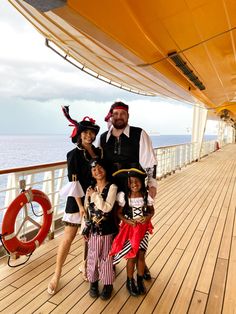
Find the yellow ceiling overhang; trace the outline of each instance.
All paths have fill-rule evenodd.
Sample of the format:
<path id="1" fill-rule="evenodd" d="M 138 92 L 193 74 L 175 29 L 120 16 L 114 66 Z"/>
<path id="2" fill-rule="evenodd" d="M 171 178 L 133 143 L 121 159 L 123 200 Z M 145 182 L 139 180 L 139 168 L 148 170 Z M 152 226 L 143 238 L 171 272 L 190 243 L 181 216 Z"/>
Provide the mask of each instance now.
<path id="1" fill-rule="evenodd" d="M 79 66 L 91 74 L 123 88 L 136 92 L 145 93 L 151 95 L 161 95 L 191 103 L 201 102 L 209 109 L 215 111 L 217 115 L 220 110 L 224 110 L 226 102 L 234 119 L 236 114 L 236 0 L 230 0 L 145 0 L 108 0 L 90 1 L 86 0 L 50 1 L 45 5 L 45 1 L 17 0 L 9 0 L 49 41 L 58 47 L 74 60 L 79 61 Z M 169 56 L 174 53 L 180 59 L 185 68 L 177 66 L 174 59 Z"/>

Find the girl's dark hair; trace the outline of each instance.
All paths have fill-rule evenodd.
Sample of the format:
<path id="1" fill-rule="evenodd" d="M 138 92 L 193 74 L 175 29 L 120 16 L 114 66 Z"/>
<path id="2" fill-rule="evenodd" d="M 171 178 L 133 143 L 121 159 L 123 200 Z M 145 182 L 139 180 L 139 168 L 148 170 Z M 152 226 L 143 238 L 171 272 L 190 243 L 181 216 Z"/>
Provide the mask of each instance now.
<path id="1" fill-rule="evenodd" d="M 100 158 L 94 158 L 96 159 L 91 159 L 89 163 L 90 163 L 91 169 L 96 165 L 98 164 L 105 170 L 106 174 L 106 179 L 109 183 L 113 183 L 113 181 L 114 181 L 112 176 L 108 170 L 107 171 L 107 167 L 104 160 Z M 92 176 L 91 182 L 91 186 L 94 187 L 95 187 L 96 183 L 96 181 Z"/>
<path id="2" fill-rule="evenodd" d="M 138 175 L 132 176 L 133 175 L 129 176 L 128 176 L 127 180 L 127 184 L 125 186 L 125 192 L 124 190 L 125 196 L 125 205 L 123 210 L 125 211 L 129 211 L 129 203 L 128 199 L 130 196 L 131 192 L 129 186 L 129 181 L 131 177 L 135 177 L 139 179 L 142 185 L 141 186 L 141 190 L 140 190 L 144 200 L 144 206 L 147 206 L 148 191 L 145 184 L 145 178 L 142 176 L 136 176 Z"/>

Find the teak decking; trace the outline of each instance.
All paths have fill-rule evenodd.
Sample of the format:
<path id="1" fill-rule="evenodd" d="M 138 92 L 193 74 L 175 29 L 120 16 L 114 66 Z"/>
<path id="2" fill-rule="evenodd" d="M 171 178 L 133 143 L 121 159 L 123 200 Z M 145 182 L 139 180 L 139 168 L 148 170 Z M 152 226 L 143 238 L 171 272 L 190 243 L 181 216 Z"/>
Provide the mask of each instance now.
<path id="1" fill-rule="evenodd" d="M 64 267 L 58 293 L 53 296 L 48 295 L 46 289 L 54 270 L 57 247 L 60 240 L 60 236 L 37 249 L 27 264 L 18 268 L 12 269 L 5 265 L 0 266 L 0 313 L 102 313 L 177 313 L 181 314 L 188 313 L 223 313 L 227 314 L 236 313 L 236 226 L 235 222 L 236 190 L 236 145 L 229 145 L 218 151 L 159 182 L 158 195 L 156 201 L 156 212 L 153 222 L 155 229 L 150 241 L 147 257 L 147 261 L 153 278 L 151 282 L 145 282 L 148 289 L 147 295 L 135 298 L 129 296 L 125 288 L 126 274 L 124 261 L 117 266 L 117 272 L 112 299 L 107 302 L 99 299 L 95 300 L 90 298 L 88 294 L 89 285 L 78 272 L 78 266 L 82 258 L 81 249 L 82 240 L 79 234 L 75 240 Z"/>

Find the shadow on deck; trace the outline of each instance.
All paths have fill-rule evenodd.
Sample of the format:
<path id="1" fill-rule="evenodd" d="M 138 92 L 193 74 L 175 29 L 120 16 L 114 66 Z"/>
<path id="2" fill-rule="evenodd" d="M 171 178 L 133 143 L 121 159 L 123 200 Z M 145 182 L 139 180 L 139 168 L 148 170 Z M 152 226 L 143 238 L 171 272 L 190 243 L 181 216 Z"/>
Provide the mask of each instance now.
<path id="1" fill-rule="evenodd" d="M 27 264 L 18 268 L 12 269 L 5 265 L 0 265 L 0 305 L 1 313 L 99 313 L 193 313 L 236 313 L 236 286 L 235 282 L 236 266 L 236 227 L 235 220 L 236 198 L 236 145 L 229 145 L 198 162 L 159 182 L 158 196 L 156 202 L 156 212 L 153 222 L 155 228 L 154 233 L 150 238 L 147 260 L 153 279 L 146 283 L 148 290 L 147 294 L 138 298 L 130 297 L 125 287 L 126 276 L 124 260 L 117 267 L 117 275 L 114 285 L 113 297 L 107 302 L 99 299 L 95 300 L 90 298 L 88 294 L 89 285 L 78 272 L 78 267 L 82 257 L 82 241 L 81 236 L 77 236 L 64 267 L 58 293 L 52 297 L 48 295 L 46 289 L 54 270 L 57 247 L 60 240 L 60 236 L 37 249 Z"/>

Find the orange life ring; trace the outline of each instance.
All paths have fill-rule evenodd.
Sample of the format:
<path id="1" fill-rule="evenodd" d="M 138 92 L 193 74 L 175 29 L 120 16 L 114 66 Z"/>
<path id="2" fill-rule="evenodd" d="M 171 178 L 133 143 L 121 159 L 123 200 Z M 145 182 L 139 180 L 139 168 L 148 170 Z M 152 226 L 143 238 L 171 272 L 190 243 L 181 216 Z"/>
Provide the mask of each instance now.
<path id="1" fill-rule="evenodd" d="M 12 253 L 16 253 L 20 255 L 26 255 L 33 252 L 44 240 L 49 232 L 52 221 L 52 215 L 53 211 L 52 208 L 51 203 L 47 195 L 42 192 L 41 190 L 30 189 L 23 192 L 15 198 L 9 206 L 4 216 L 2 224 L 2 239 L 5 246 L 8 251 Z M 17 216 L 22 207 L 28 203 L 34 201 L 40 204 L 43 210 L 43 222 L 38 232 L 34 238 L 26 242 L 20 241 L 15 233 L 15 224 Z"/>

